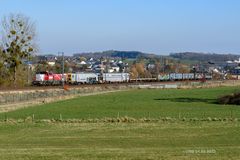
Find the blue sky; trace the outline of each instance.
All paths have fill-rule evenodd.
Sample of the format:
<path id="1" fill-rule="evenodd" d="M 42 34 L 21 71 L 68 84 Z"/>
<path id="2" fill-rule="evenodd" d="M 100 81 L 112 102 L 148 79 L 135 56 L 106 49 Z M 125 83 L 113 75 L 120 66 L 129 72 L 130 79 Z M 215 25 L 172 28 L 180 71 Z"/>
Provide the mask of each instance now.
<path id="1" fill-rule="evenodd" d="M 63 51 L 68 54 L 80 52 L 111 50 L 134 50 L 159 54 L 168 54 L 174 52 L 194 51 L 199 52 L 231 53 L 240 54 L 240 0 L 0 0 L 0 17 L 13 13 L 21 13 L 30 17 L 36 23 L 38 36 L 37 41 L 39 45 L 40 53 L 56 53 L 59 51 Z"/>

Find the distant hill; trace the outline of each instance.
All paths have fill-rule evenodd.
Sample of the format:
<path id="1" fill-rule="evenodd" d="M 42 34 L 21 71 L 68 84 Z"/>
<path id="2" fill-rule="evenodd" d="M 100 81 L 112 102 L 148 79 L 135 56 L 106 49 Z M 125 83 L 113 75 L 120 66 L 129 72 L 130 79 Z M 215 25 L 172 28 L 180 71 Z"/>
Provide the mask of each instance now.
<path id="1" fill-rule="evenodd" d="M 185 52 L 181 53 L 172 53 L 171 52 L 170 57 L 176 58 L 181 60 L 185 60 L 202 61 L 208 61 L 219 62 L 223 62 L 232 60 L 236 60 L 239 59 L 240 55 L 228 54 L 218 54 L 212 53 L 214 54 L 209 53 L 205 53 L 189 52 Z"/>
<path id="2" fill-rule="evenodd" d="M 116 57 L 123 58 L 129 58 L 134 59 L 138 57 L 153 57 L 157 55 L 153 54 L 149 54 L 137 51 L 119 51 L 112 50 L 108 51 L 98 52 L 82 53 L 77 53 L 72 56 L 78 56 L 76 57 L 82 56 L 90 58 L 91 57 L 97 58 L 106 57 L 111 57 L 118 58 Z"/>

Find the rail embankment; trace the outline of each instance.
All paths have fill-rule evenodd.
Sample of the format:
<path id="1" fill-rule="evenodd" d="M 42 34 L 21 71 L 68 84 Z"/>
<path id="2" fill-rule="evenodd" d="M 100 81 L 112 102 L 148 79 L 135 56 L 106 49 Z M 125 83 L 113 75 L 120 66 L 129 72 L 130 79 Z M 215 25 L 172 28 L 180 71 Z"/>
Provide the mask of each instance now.
<path id="1" fill-rule="evenodd" d="M 0 112 L 5 112 L 31 106 L 47 103 L 74 98 L 80 96 L 86 96 L 98 94 L 102 94 L 107 93 L 121 91 L 126 90 L 129 88 L 125 85 L 118 85 L 114 86 L 113 85 L 109 86 L 98 86 L 90 87 L 92 86 L 80 88 L 70 88 L 66 90 L 60 88 L 58 89 L 48 89 L 30 90 L 12 91 L 8 91 L 0 92 Z"/>

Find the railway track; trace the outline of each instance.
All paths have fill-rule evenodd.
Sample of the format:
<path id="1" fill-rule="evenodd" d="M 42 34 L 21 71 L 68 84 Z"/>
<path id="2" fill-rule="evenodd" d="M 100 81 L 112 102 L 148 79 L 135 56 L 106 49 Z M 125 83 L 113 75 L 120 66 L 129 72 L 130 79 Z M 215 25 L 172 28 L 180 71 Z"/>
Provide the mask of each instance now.
<path id="1" fill-rule="evenodd" d="M 98 86 L 105 87 L 109 86 L 124 85 L 141 85 L 162 84 L 176 84 L 190 82 L 202 82 L 199 80 L 189 80 L 187 81 L 167 81 L 147 82 L 143 82 L 137 81 L 139 82 L 134 82 L 126 83 L 128 82 L 122 83 L 112 83 L 94 84 L 89 84 L 71 85 L 66 85 L 66 88 L 70 88 L 69 89 L 73 88 L 77 88 L 94 87 Z M 0 87 L 0 92 L 14 91 L 18 91 L 35 90 L 41 90 L 58 89 L 62 89 L 62 86 L 58 85 L 59 86 L 35 86 L 17 87 Z"/>

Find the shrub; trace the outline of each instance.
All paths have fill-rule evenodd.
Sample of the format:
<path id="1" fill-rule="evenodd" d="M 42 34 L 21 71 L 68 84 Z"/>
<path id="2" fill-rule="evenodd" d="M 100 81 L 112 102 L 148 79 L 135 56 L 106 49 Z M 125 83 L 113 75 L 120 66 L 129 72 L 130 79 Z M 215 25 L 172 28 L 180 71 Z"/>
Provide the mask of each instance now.
<path id="1" fill-rule="evenodd" d="M 218 103 L 221 104 L 231 104 L 240 105 L 240 92 L 236 93 L 230 95 L 226 95 L 218 98 Z"/>

